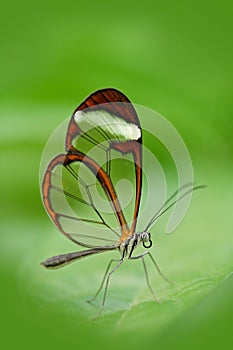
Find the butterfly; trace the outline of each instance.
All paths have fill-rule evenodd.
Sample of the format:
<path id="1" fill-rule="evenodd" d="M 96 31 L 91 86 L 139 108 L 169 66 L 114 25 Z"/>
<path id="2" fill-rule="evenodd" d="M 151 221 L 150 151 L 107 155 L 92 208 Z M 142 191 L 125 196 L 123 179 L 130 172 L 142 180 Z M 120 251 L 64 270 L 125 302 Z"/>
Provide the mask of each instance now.
<path id="1" fill-rule="evenodd" d="M 105 303 L 110 277 L 126 259 L 141 259 L 145 272 L 147 284 L 155 300 L 158 300 L 149 282 L 145 261 L 145 256 L 149 257 L 161 276 L 170 283 L 159 267 L 156 261 L 148 250 L 152 245 L 152 239 L 149 230 L 156 220 L 168 210 L 176 202 L 171 200 L 178 194 L 177 190 L 153 216 L 143 231 L 137 232 L 137 223 L 142 191 L 142 141 L 143 137 L 142 130 L 138 116 L 134 107 L 128 98 L 121 92 L 115 89 L 108 88 L 94 92 L 81 103 L 75 110 L 69 122 L 65 142 L 65 152 L 54 157 L 49 163 L 44 174 L 42 185 L 42 192 L 43 202 L 48 214 L 58 229 L 70 240 L 86 249 L 76 252 L 58 255 L 47 259 L 41 263 L 46 269 L 53 269 L 58 268 L 85 257 L 105 252 L 118 250 L 120 254 L 120 260 L 111 259 L 99 288 L 91 301 L 95 300 L 104 286 L 104 293 L 99 313 L 101 313 Z M 129 174 L 130 179 L 134 179 L 134 191 L 130 202 L 132 215 L 131 219 L 127 220 L 115 184 L 121 178 L 125 178 Z M 146 250 L 138 255 L 134 255 L 135 250 L 141 244 Z M 179 199 L 189 193 L 190 188 Z M 191 191 L 201 187 L 196 185 Z M 121 166 L 126 163 L 126 170 Z M 112 175 L 116 169 L 117 176 Z M 128 201 L 123 207 L 128 207 Z"/>

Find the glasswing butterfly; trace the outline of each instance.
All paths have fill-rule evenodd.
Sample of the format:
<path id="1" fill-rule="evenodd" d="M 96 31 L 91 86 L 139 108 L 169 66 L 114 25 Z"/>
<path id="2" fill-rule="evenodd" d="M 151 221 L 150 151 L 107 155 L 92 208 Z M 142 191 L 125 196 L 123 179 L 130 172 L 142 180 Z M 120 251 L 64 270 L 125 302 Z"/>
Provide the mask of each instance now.
<path id="1" fill-rule="evenodd" d="M 95 299 L 105 285 L 103 298 L 99 313 L 103 310 L 106 297 L 110 276 L 126 259 L 141 259 L 145 272 L 147 284 L 154 298 L 158 300 L 149 283 L 144 257 L 148 255 L 161 276 L 170 282 L 163 274 L 153 257 L 148 250 L 138 255 L 133 255 L 136 247 L 141 244 L 147 249 L 153 245 L 149 229 L 159 217 L 178 201 L 172 201 L 179 191 L 175 192 L 152 217 L 143 231 L 137 232 L 136 228 L 140 204 L 142 188 L 142 130 L 138 116 L 134 107 L 126 96 L 121 92 L 115 89 L 108 88 L 94 92 L 74 111 L 68 126 L 65 143 L 65 153 L 55 156 L 49 163 L 44 174 L 42 185 L 42 192 L 43 202 L 49 216 L 60 231 L 73 242 L 87 249 L 76 252 L 54 256 L 40 263 L 48 269 L 58 268 L 87 256 L 117 249 L 120 253 L 120 259 L 110 261 L 99 288 L 91 301 Z M 131 200 L 124 203 L 124 211 L 122 206 L 115 183 L 123 178 L 135 179 L 135 189 L 131 195 Z M 198 186 L 187 189 L 188 186 L 183 186 L 180 191 L 187 190 L 178 200 L 182 198 L 195 189 L 203 186 Z M 125 214 L 127 207 L 131 207 L 132 216 L 128 221 Z M 119 165 L 119 158 L 123 159 L 126 169 Z M 128 192 L 127 185 L 123 192 Z M 115 267 L 110 268 L 115 261 Z M 113 177 L 114 171 L 118 175 Z"/>

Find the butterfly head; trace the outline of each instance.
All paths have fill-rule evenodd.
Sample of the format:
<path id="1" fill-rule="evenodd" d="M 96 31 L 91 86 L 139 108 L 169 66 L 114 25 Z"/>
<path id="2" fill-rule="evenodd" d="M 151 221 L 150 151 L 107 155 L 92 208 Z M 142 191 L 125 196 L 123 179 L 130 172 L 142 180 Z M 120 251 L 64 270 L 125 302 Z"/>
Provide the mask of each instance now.
<path id="1" fill-rule="evenodd" d="M 151 238 L 150 233 L 145 231 L 146 232 L 141 232 L 140 235 L 142 237 L 140 237 L 144 248 L 150 248 L 152 246 L 152 242 Z"/>

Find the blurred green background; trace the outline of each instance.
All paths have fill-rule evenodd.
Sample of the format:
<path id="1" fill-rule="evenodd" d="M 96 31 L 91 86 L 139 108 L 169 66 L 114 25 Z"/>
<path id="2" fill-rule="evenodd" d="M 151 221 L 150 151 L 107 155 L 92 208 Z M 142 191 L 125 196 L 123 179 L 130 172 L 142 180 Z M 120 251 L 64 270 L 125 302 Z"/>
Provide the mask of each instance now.
<path id="1" fill-rule="evenodd" d="M 232 118 L 233 114 L 232 97 L 233 50 L 232 45 L 232 1 L 144 1 L 140 3 L 128 0 L 115 2 L 103 1 L 26 1 L 2 3 L 0 16 L 1 53 L 0 57 L 1 77 L 0 93 L 1 137 L 1 234 L 0 239 L 1 299 L 1 346 L 8 348 L 62 348 L 71 346 L 90 348 L 150 348 L 227 348 L 232 340 L 233 304 L 232 300 L 233 278 L 231 274 L 233 266 L 232 173 L 233 157 Z M 147 292 L 142 271 L 136 264 L 119 271 L 110 291 L 105 316 L 95 321 L 89 320 L 98 310 L 86 305 L 85 300 L 93 294 L 110 256 L 91 258 L 56 272 L 46 271 L 39 266 L 39 262 L 50 255 L 75 250 L 74 246 L 58 233 L 49 220 L 41 204 L 38 175 L 41 155 L 48 137 L 60 122 L 69 117 L 78 104 L 91 92 L 104 87 L 115 87 L 124 92 L 133 102 L 155 109 L 173 123 L 184 139 L 192 157 L 196 183 L 209 185 L 207 189 L 194 195 L 191 207 L 184 221 L 172 236 L 159 235 L 155 251 L 162 267 L 177 285 L 174 290 L 158 279 L 153 280 L 153 286 L 164 300 L 161 305 L 155 305 Z"/>

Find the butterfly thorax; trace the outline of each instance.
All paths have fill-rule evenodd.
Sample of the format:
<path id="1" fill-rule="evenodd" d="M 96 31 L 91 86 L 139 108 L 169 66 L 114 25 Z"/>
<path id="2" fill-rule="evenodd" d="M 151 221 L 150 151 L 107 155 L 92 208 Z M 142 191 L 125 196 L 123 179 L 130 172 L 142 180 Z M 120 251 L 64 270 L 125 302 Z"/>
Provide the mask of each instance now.
<path id="1" fill-rule="evenodd" d="M 122 260 L 126 259 L 127 258 L 131 258 L 133 252 L 136 247 L 141 243 L 142 243 L 145 248 L 150 248 L 152 244 L 152 242 L 150 238 L 150 233 L 148 232 L 136 232 L 131 236 L 127 237 L 119 246 L 119 248 L 121 255 Z M 148 246 L 147 244 L 146 246 L 146 242 L 149 242 Z"/>

